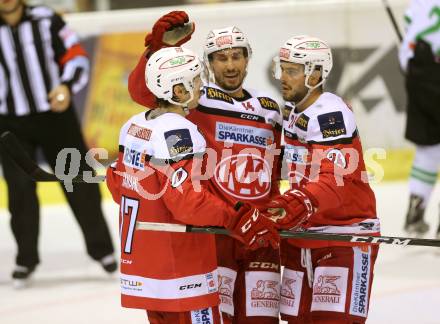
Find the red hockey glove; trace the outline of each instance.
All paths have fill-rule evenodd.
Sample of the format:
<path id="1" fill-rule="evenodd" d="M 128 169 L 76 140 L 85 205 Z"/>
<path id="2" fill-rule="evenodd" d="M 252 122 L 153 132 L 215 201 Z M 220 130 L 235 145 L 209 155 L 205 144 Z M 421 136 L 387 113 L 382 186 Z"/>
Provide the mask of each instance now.
<path id="1" fill-rule="evenodd" d="M 279 196 L 270 202 L 267 206 L 267 214 L 269 214 L 272 221 L 276 222 L 278 228 L 285 229 L 294 229 L 306 221 L 315 212 L 317 204 L 303 192 L 298 190 L 290 190 Z"/>
<path id="2" fill-rule="evenodd" d="M 195 29 L 195 23 L 188 23 L 189 19 L 187 13 L 183 11 L 172 11 L 160 18 L 153 26 L 151 33 L 147 34 L 145 38 L 145 46 L 148 47 L 148 54 L 150 55 L 163 47 L 180 46 L 189 40 Z"/>
<path id="3" fill-rule="evenodd" d="M 256 249 L 269 246 L 269 244 L 275 249 L 279 248 L 280 237 L 274 223 L 257 209 L 252 207 L 248 204 L 238 203 L 235 209 L 239 208 L 237 214 L 232 217 L 231 223 L 226 226 L 231 232 L 232 236 L 244 243 L 252 250 L 256 250 Z"/>

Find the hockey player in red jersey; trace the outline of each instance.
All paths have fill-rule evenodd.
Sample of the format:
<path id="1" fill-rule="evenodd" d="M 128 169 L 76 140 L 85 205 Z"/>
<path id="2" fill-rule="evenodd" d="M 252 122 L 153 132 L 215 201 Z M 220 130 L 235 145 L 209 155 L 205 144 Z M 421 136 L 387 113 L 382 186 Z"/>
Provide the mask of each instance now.
<path id="1" fill-rule="evenodd" d="M 375 196 L 369 185 L 362 154 L 361 144 L 352 110 L 340 97 L 328 92 L 324 92 L 322 87 L 332 69 L 332 56 L 330 47 L 323 41 L 315 37 L 300 36 L 291 38 L 279 49 L 279 56 L 274 59 L 275 77 L 281 81 L 281 91 L 286 104 L 283 124 L 285 140 L 284 158 L 287 165 L 291 188 L 268 205 L 281 229 L 303 229 L 333 233 L 350 233 L 374 235 L 379 233 L 379 221 L 376 216 Z M 338 242 L 320 241 L 285 240 L 281 246 L 282 262 L 285 266 L 282 281 L 280 311 L 283 319 L 291 323 L 364 323 L 367 317 L 374 265 L 378 251 L 377 246 L 347 244 Z"/>
<path id="2" fill-rule="evenodd" d="M 278 164 L 278 157 L 275 150 L 280 146 L 282 120 L 278 105 L 267 93 L 242 88 L 248 63 L 252 53 L 247 37 L 235 26 L 209 31 L 204 47 L 205 61 L 209 69 L 211 82 L 204 88 L 204 92 L 199 101 L 199 106 L 189 114 L 188 119 L 195 123 L 205 136 L 207 141 L 207 146 L 215 151 L 216 167 L 211 170 L 212 181 L 206 183 L 211 191 L 230 206 L 234 206 L 237 201 L 246 201 L 258 207 L 262 207 L 278 194 L 277 175 L 271 169 Z M 249 251 L 227 236 L 217 236 L 217 248 L 219 267 L 219 289 L 222 302 L 221 309 L 225 314 L 225 321 L 243 324 L 250 323 L 254 324 L 278 323 L 280 274 L 279 251 L 270 247 L 256 251 Z M 133 99 L 140 104 L 147 105 L 153 101 L 139 81 L 142 77 L 143 69 L 150 54 L 160 47 L 169 46 L 170 40 L 184 42 L 188 40 L 193 29 L 189 28 L 188 18 L 184 12 L 172 12 L 158 20 L 154 26 L 151 34 L 147 35 L 146 42 L 147 49 L 129 78 L 129 90 Z M 177 36 L 172 37 L 174 29 Z"/>
<path id="3" fill-rule="evenodd" d="M 155 324 L 220 323 L 217 265 L 214 236 L 201 234 L 142 231 L 136 229 L 137 222 L 154 222 L 226 227 L 240 241 L 252 249 L 272 244 L 277 248 L 279 238 L 273 222 L 259 214 L 258 210 L 245 203 L 233 208 L 209 192 L 204 186 L 196 188 L 193 181 L 198 175 L 198 166 L 206 151 L 206 141 L 195 125 L 185 118 L 188 109 L 196 108 L 200 95 L 202 63 L 192 51 L 179 47 L 168 47 L 155 52 L 148 63 L 145 74 L 146 85 L 156 98 L 159 108 L 135 115 L 125 123 L 120 132 L 118 160 L 107 170 L 107 184 L 115 201 L 120 205 L 121 275 L 121 298 L 123 307 L 146 309 L 149 322 Z"/>

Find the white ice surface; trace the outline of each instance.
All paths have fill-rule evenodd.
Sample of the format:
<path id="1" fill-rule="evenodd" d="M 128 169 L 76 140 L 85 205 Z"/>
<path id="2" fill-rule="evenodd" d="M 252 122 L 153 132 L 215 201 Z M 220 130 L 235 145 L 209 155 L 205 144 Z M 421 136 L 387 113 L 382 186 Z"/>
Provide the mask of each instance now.
<path id="1" fill-rule="evenodd" d="M 82 237 L 70 211 L 65 205 L 46 207 L 42 210 L 40 244 L 41 264 L 35 274 L 32 284 L 29 288 L 17 291 L 12 288 L 10 274 L 14 264 L 15 244 L 9 226 L 9 214 L 4 210 L 0 210 L 0 324 L 71 324 L 90 323 L 94 324 L 133 323 L 147 323 L 144 311 L 122 309 L 119 304 L 119 290 L 117 276 L 110 277 L 94 262 L 86 254 Z M 440 248 L 404 247 L 388 246 L 382 245 L 376 266 L 375 277 L 368 324 L 406 323 L 429 324 L 440 323 Z M 408 194 L 406 181 L 373 186 L 377 197 L 379 214 L 381 218 L 383 235 L 404 236 L 402 229 L 404 215 L 406 211 Z M 438 207 L 440 191 L 437 187 L 427 211 L 427 218 L 432 228 L 429 237 L 433 238 L 439 219 Z M 114 240 L 117 243 L 117 206 L 109 201 L 104 204 L 106 217 L 111 227 Z"/>

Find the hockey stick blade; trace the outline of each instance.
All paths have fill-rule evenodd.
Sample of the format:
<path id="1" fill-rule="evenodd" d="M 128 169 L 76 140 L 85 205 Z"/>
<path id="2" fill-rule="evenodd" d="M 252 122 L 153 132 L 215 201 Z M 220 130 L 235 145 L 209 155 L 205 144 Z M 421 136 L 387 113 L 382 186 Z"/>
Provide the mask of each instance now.
<path id="1" fill-rule="evenodd" d="M 39 166 L 27 153 L 17 138 L 12 132 L 6 131 L 0 135 L 0 146 L 5 154 L 6 154 L 14 161 L 16 165 L 24 171 L 31 179 L 37 182 L 62 182 L 83 183 L 85 182 L 82 176 L 77 176 L 72 178 L 64 179 L 62 177 L 58 177 L 54 174 L 46 171 L 39 167 Z M 98 180 L 102 181 L 106 178 L 102 176 L 102 179 Z M 100 175 L 95 178 L 101 177 Z"/>
<path id="2" fill-rule="evenodd" d="M 287 238 L 313 240 L 338 241 L 345 242 L 375 244 L 383 244 L 403 246 L 411 245 L 416 246 L 440 247 L 440 240 L 432 239 L 423 239 L 404 237 L 380 236 L 345 234 L 338 234 L 315 232 L 294 232 L 283 230 L 279 232 L 281 238 Z M 217 227 L 200 227 L 185 225 L 164 223 L 142 222 L 138 221 L 136 224 L 136 230 L 164 231 L 167 232 L 179 232 L 219 234 L 230 234 L 226 229 Z"/>

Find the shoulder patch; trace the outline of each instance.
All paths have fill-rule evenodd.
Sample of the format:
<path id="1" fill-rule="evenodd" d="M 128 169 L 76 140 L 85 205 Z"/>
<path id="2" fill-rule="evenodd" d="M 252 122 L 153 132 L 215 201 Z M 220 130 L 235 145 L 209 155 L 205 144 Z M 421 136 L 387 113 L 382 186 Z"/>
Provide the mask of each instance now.
<path id="1" fill-rule="evenodd" d="M 176 188 L 182 184 L 188 177 L 188 172 L 182 167 L 181 167 L 176 170 L 175 170 L 171 176 L 171 186 L 174 188 Z"/>
<path id="2" fill-rule="evenodd" d="M 172 158 L 182 154 L 186 154 L 193 153 L 193 144 L 190 133 L 189 129 L 183 128 L 185 129 L 177 129 L 168 131 L 164 133 L 165 140 L 167 145 L 170 156 Z"/>
<path id="3" fill-rule="evenodd" d="M 206 95 L 208 99 L 218 100 L 226 102 L 230 104 L 233 104 L 233 98 L 224 92 L 218 89 L 209 87 L 206 87 Z"/>
<path id="4" fill-rule="evenodd" d="M 310 119 L 308 116 L 303 113 L 297 119 L 295 123 L 295 126 L 299 128 L 304 131 L 307 131 L 308 125 L 308 123 Z"/>
<path id="5" fill-rule="evenodd" d="M 259 97 L 257 98 L 260 103 L 261 107 L 266 109 L 279 111 L 279 107 L 276 101 L 268 97 Z"/>
<path id="6" fill-rule="evenodd" d="M 336 111 L 320 115 L 317 117 L 320 128 L 323 138 L 336 137 L 341 135 L 345 135 L 347 133 L 346 128 L 344 121 L 342 111 Z"/>
<path id="7" fill-rule="evenodd" d="M 285 105 L 282 111 L 283 117 L 284 120 L 288 120 L 291 112 L 293 108 L 293 107 L 286 105 Z"/>
<path id="8" fill-rule="evenodd" d="M 327 152 L 327 159 L 328 159 L 336 165 L 340 167 L 341 168 L 345 169 L 347 165 L 347 162 L 345 157 L 341 150 L 337 149 L 332 149 Z"/>
<path id="9" fill-rule="evenodd" d="M 134 137 L 138 138 L 142 140 L 149 141 L 151 137 L 152 131 L 152 130 L 142 127 L 132 123 L 129 128 L 127 132 L 127 134 L 128 134 Z"/>

